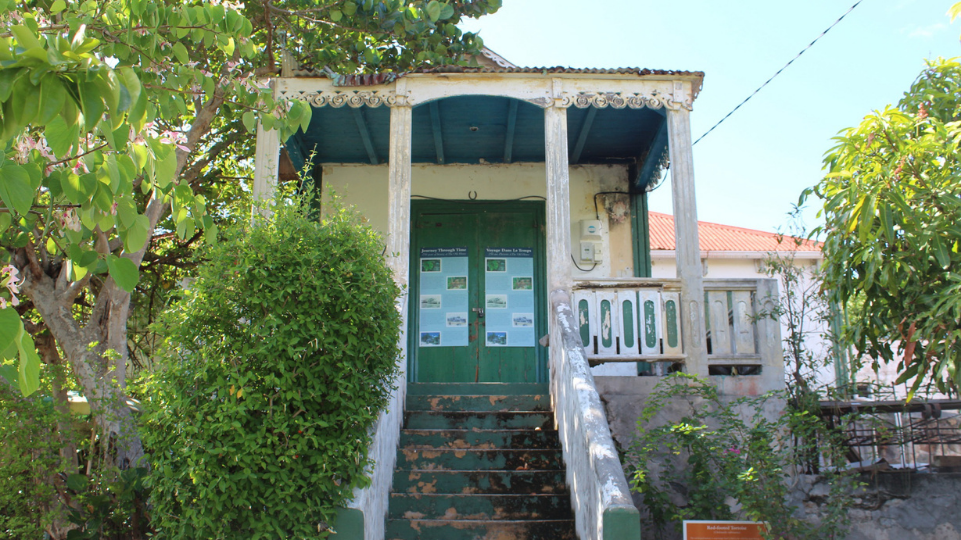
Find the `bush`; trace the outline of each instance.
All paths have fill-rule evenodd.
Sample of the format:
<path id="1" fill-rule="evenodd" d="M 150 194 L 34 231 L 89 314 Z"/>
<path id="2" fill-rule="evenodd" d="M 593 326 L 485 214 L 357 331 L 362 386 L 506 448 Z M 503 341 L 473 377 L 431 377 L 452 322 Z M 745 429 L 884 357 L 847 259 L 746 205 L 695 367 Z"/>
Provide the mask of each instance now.
<path id="1" fill-rule="evenodd" d="M 50 402 L 5 393 L 0 388 L 0 459 L 0 539 L 41 540 L 47 528 L 56 517 L 56 491 L 52 479 L 60 470 L 59 441 L 56 435 L 57 414 Z"/>
<path id="2" fill-rule="evenodd" d="M 757 397 L 744 397 L 724 402 L 713 385 L 695 376 L 679 373 L 666 378 L 656 386 L 638 422 L 639 435 L 628 451 L 628 466 L 633 469 L 632 489 L 643 495 L 654 528 L 661 531 L 672 525 L 679 529 L 683 520 L 721 520 L 744 519 L 768 523 L 767 539 L 823 539 L 843 537 L 849 523 L 847 511 L 851 504 L 850 490 L 857 485 L 853 474 L 831 466 L 845 464 L 841 433 L 829 427 L 806 406 L 793 400 L 783 412 L 770 419 L 764 412 L 765 404 L 772 401 L 779 408 L 787 394 L 783 392 Z M 795 517 L 795 509 L 788 501 L 790 495 L 789 480 L 799 474 L 817 471 L 826 477 L 831 490 L 825 499 L 826 513 L 816 525 Z M 681 419 L 653 426 L 653 421 L 668 414 L 667 406 L 682 404 L 686 401 L 689 413 Z"/>
<path id="3" fill-rule="evenodd" d="M 154 525 L 162 538 L 317 538 L 357 487 L 370 483 L 365 474 L 371 431 L 390 393 L 397 368 L 400 317 L 394 305 L 399 292 L 382 257 L 382 242 L 348 210 L 336 207 L 317 222 L 297 205 L 279 209 L 271 221 L 228 233 L 228 239 L 209 250 L 196 280 L 162 320 L 161 332 L 166 336 L 158 371 L 146 382 L 148 408 L 145 437 L 154 470 L 147 482 L 152 489 Z"/>

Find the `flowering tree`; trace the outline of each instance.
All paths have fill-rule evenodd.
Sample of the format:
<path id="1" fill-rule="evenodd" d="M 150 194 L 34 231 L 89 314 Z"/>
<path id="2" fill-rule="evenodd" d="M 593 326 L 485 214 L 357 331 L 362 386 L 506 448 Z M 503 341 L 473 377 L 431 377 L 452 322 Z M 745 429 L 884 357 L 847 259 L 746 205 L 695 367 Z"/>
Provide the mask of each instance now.
<path id="1" fill-rule="evenodd" d="M 258 120 L 285 139 L 308 123 L 312 112 L 304 103 L 275 101 L 264 79 L 277 72 L 280 44 L 301 60 L 348 73 L 408 68 L 419 63 L 447 64 L 477 50 L 481 40 L 456 28 L 462 16 L 479 16 L 499 8 L 499 0 L 440 1 L 436 0 L 312 0 L 259 2 L 108 0 L 96 1 L 28 0 L 20 2 L 0 1 L 0 19 L 7 31 L 0 33 L 0 142 L 6 150 L 0 157 L 0 256 L 3 260 L 0 320 L 0 348 L 3 378 L 27 396 L 36 390 L 42 359 L 63 354 L 102 426 L 118 437 L 119 464 L 136 463 L 143 453 L 123 397 L 127 362 L 127 331 L 131 294 L 138 285 L 140 267 L 157 235 L 172 235 L 181 241 L 216 239 L 215 210 L 225 182 L 211 171 L 246 145 L 242 129 L 252 130 Z M 32 336 L 54 337 L 38 353 Z"/>

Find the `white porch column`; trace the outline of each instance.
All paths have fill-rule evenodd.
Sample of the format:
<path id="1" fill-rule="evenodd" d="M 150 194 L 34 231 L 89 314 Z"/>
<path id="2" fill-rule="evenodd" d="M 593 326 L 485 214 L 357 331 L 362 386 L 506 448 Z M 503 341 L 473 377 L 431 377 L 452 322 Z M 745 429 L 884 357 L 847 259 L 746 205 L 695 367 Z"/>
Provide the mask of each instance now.
<path id="1" fill-rule="evenodd" d="M 567 108 L 553 106 L 545 109 L 545 157 L 547 188 L 546 216 L 547 234 L 548 292 L 552 293 L 559 289 L 569 293 L 572 279 L 570 254 L 571 249 L 569 176 L 567 121 Z"/>
<path id="2" fill-rule="evenodd" d="M 387 247 L 388 263 L 394 273 L 395 280 L 399 285 L 407 287 L 409 279 L 410 213 L 411 179 L 411 168 L 412 108 L 406 105 L 394 105 L 390 111 L 389 186 L 388 230 Z"/>
<path id="3" fill-rule="evenodd" d="M 677 277 L 681 279 L 681 324 L 683 349 L 687 357 L 686 364 L 687 372 L 703 376 L 708 376 L 707 353 L 705 338 L 706 332 L 704 318 L 704 293 L 698 234 L 690 120 L 690 111 L 683 107 L 668 109 L 666 115 L 667 119 L 675 228 Z M 683 92 L 683 83 L 675 83 L 675 95 Z"/>
<path id="4" fill-rule="evenodd" d="M 271 212 L 268 205 L 272 202 L 279 178 L 279 163 L 280 149 L 279 130 L 265 130 L 262 124 L 258 119 L 256 135 L 254 180 L 253 185 L 253 195 L 252 222 L 259 217 L 270 218 Z M 276 82 L 272 79 L 269 83 L 275 98 L 277 94 Z"/>
<path id="5" fill-rule="evenodd" d="M 258 120 L 256 137 L 255 164 L 253 191 L 253 204 L 252 221 L 259 217 L 268 218 L 271 213 L 269 206 L 273 199 L 278 182 L 280 145 L 279 130 L 265 130 Z"/>

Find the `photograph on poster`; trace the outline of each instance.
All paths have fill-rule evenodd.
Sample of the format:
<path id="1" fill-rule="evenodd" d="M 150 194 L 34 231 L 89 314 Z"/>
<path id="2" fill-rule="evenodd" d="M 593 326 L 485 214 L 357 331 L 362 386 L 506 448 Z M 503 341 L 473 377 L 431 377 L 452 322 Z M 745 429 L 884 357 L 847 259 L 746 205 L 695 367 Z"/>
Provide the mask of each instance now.
<path id="1" fill-rule="evenodd" d="M 420 300 L 420 305 L 421 309 L 440 309 L 442 306 L 441 295 L 437 294 L 433 294 L 431 295 L 421 295 Z"/>
<path id="2" fill-rule="evenodd" d="M 507 346 L 507 332 L 487 332 L 486 343 L 487 346 Z"/>
<path id="3" fill-rule="evenodd" d="M 533 313 L 514 313 L 512 317 L 512 327 L 529 327 L 533 326 Z"/>
<path id="4" fill-rule="evenodd" d="M 441 272 L 441 259 L 421 259 L 421 272 Z"/>
<path id="5" fill-rule="evenodd" d="M 447 278 L 447 290 L 467 290 L 467 276 L 451 276 Z"/>
<path id="6" fill-rule="evenodd" d="M 513 277 L 513 290 L 532 290 L 532 277 Z"/>
<path id="7" fill-rule="evenodd" d="M 440 332 L 421 332 L 420 337 L 420 346 L 441 346 L 441 339 Z"/>
<path id="8" fill-rule="evenodd" d="M 506 259 L 494 258 L 487 258 L 486 261 L 486 272 L 506 272 Z"/>
<path id="9" fill-rule="evenodd" d="M 506 309 L 508 306 L 508 299 L 506 294 L 487 294 L 486 297 L 486 309 Z"/>
<path id="10" fill-rule="evenodd" d="M 446 320 L 446 327 L 462 327 L 467 326 L 468 321 L 467 317 L 467 313 L 447 313 Z"/>

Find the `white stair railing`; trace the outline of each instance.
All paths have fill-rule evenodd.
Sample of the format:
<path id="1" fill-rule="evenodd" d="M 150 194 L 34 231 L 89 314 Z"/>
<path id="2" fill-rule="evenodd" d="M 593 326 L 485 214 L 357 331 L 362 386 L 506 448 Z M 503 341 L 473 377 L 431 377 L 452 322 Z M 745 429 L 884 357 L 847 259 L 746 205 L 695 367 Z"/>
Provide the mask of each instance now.
<path id="1" fill-rule="evenodd" d="M 582 540 L 640 540 L 640 515 L 631 498 L 629 488 L 592 375 L 567 293 L 562 290 L 551 293 L 550 388 L 566 469 L 566 479 L 571 495 L 578 538 Z"/>

